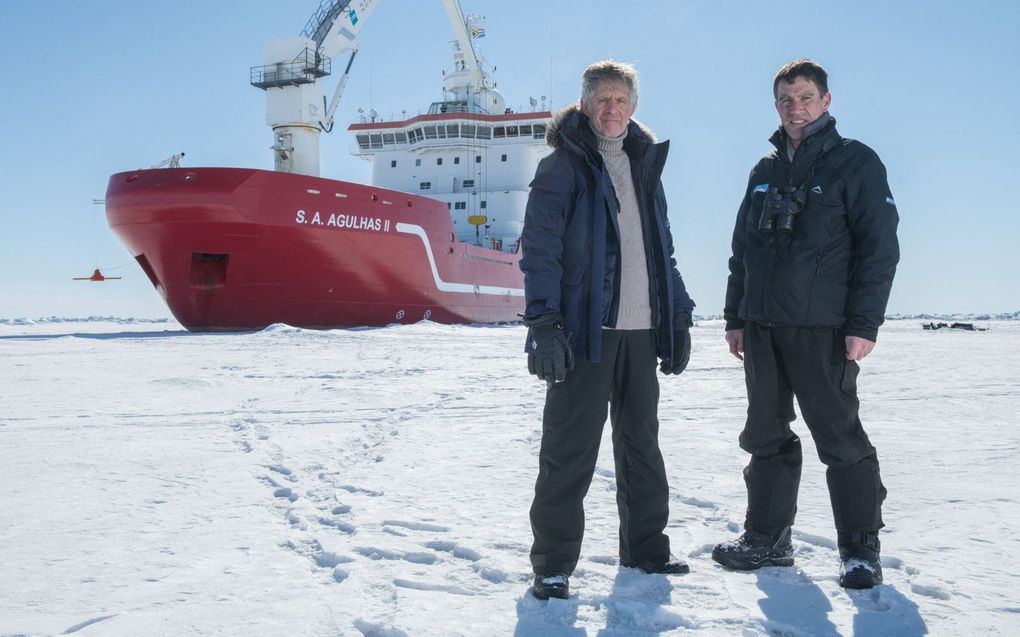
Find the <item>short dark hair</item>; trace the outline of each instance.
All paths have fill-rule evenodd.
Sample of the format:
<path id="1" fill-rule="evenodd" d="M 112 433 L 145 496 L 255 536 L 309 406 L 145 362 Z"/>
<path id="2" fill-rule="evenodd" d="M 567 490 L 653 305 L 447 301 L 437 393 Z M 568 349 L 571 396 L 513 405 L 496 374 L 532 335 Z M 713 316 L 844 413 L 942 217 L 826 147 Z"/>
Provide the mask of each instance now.
<path id="1" fill-rule="evenodd" d="M 790 62 L 781 67 L 775 76 L 773 86 L 774 98 L 778 98 L 778 86 L 780 82 L 792 83 L 797 77 L 802 77 L 814 83 L 820 91 L 820 97 L 828 93 L 827 80 L 827 73 L 822 66 L 810 59 L 798 59 Z"/>

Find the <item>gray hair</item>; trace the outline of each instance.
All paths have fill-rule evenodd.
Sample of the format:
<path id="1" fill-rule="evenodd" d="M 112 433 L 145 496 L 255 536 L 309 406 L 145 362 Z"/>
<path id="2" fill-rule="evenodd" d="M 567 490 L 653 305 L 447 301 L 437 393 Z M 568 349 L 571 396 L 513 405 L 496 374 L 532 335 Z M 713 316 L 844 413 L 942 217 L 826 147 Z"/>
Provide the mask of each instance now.
<path id="1" fill-rule="evenodd" d="M 638 96 L 638 85 L 637 72 L 633 65 L 612 60 L 604 60 L 589 65 L 585 70 L 582 76 L 582 101 L 590 107 L 592 99 L 603 82 L 622 84 L 627 87 L 631 103 L 636 103 Z"/>

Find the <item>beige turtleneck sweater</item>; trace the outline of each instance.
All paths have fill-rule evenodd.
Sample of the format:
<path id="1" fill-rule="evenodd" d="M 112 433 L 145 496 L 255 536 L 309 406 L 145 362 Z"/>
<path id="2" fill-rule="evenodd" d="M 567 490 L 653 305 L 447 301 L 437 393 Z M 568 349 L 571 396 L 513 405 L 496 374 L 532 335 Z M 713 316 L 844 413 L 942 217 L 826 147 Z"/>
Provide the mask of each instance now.
<path id="1" fill-rule="evenodd" d="M 597 140 L 598 150 L 602 157 L 613 184 L 619 205 L 617 221 L 620 231 L 621 264 L 619 309 L 615 329 L 650 329 L 652 325 L 648 273 L 641 219 L 632 176 L 629 156 L 622 150 L 627 131 L 615 138 L 605 137 L 592 128 Z"/>

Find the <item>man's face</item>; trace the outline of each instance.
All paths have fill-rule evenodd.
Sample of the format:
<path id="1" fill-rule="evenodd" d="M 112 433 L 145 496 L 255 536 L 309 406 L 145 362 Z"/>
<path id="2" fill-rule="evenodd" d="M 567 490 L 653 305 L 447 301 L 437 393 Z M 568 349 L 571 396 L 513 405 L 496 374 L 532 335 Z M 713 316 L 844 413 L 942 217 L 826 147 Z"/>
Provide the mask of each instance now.
<path id="1" fill-rule="evenodd" d="M 636 103 L 631 102 L 629 90 L 625 84 L 616 82 L 601 82 L 588 104 L 582 98 L 580 105 L 582 112 L 589 117 L 596 131 L 606 137 L 617 137 L 625 131 L 632 115 L 636 108 Z"/>
<path id="2" fill-rule="evenodd" d="M 803 138 L 803 131 L 805 127 L 816 120 L 828 110 L 831 100 L 831 94 L 827 93 L 823 96 L 814 82 L 803 77 L 796 77 L 793 82 L 779 81 L 777 88 L 777 98 L 775 102 L 776 109 L 781 119 L 781 123 L 795 148 Z"/>

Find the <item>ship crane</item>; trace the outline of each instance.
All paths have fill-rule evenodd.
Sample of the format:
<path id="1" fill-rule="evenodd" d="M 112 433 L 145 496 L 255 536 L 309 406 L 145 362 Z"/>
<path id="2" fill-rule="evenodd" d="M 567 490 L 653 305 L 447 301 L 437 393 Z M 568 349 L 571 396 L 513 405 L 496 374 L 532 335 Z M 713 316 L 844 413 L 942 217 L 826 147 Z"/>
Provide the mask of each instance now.
<path id="1" fill-rule="evenodd" d="M 266 91 L 266 121 L 273 131 L 274 167 L 276 171 L 319 176 L 319 140 L 321 132 L 330 132 L 333 127 L 333 118 L 358 49 L 357 34 L 382 0 L 321 0 L 320 5 L 298 37 L 271 40 L 264 45 L 264 66 L 250 68 L 250 84 Z M 455 39 L 454 70 L 445 76 L 443 90 L 455 96 L 449 107 L 466 112 L 503 113 L 504 100 L 492 86 L 473 47 L 471 30 L 480 33 L 472 18 L 465 20 L 458 0 L 442 0 L 454 30 Z M 332 58 L 346 52 L 351 52 L 331 99 L 327 105 L 320 79 L 332 74 Z"/>

